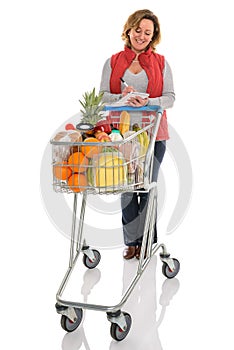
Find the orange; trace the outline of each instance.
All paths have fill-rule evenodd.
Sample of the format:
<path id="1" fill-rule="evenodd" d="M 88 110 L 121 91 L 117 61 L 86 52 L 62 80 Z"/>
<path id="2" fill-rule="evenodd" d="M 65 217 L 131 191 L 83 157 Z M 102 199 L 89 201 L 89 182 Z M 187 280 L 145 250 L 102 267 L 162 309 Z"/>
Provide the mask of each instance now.
<path id="1" fill-rule="evenodd" d="M 72 172 L 71 168 L 68 166 L 68 162 L 64 161 L 62 162 L 58 162 L 53 165 L 53 173 L 56 178 L 60 180 L 66 180 L 71 176 Z"/>
<path id="2" fill-rule="evenodd" d="M 80 192 L 84 191 L 88 184 L 87 180 L 86 175 L 85 175 L 81 173 L 75 173 L 71 175 L 68 180 L 68 185 L 73 192 Z"/>
<path id="3" fill-rule="evenodd" d="M 81 152 L 74 152 L 69 156 L 68 163 L 70 166 L 73 172 L 83 172 L 87 170 L 87 165 L 88 167 L 89 162 L 88 158 Z"/>
<path id="4" fill-rule="evenodd" d="M 102 146 L 97 145 L 91 145 L 89 144 L 85 145 L 83 144 L 81 147 L 81 151 L 86 157 L 91 158 L 95 155 L 101 152 L 101 150 Z M 84 142 L 85 143 L 99 143 L 99 139 L 98 141 L 95 137 L 89 137 L 85 139 Z"/>

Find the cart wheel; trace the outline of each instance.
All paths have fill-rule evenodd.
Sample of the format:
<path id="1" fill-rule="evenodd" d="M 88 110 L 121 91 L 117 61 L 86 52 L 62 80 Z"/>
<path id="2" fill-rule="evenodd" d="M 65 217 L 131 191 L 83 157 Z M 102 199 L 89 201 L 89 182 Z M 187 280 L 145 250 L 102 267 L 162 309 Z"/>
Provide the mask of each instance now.
<path id="1" fill-rule="evenodd" d="M 63 315 L 62 314 L 61 321 L 61 326 L 64 330 L 68 332 L 72 332 L 76 329 L 77 329 L 80 324 L 82 320 L 83 314 L 83 310 L 79 308 L 75 308 L 74 310 L 75 310 L 77 316 L 77 320 L 74 322 L 70 320 L 67 316 Z"/>
<path id="2" fill-rule="evenodd" d="M 170 269 L 168 264 L 164 262 L 162 268 L 162 272 L 164 276 L 170 279 L 170 278 L 174 278 L 178 273 L 180 269 L 180 264 L 178 260 L 174 258 L 173 259 L 173 260 L 175 268 L 173 271 Z"/>
<path id="3" fill-rule="evenodd" d="M 130 330 L 132 321 L 131 318 L 130 314 L 123 312 L 124 318 L 125 316 L 126 323 L 127 325 L 126 330 L 122 330 L 119 326 L 118 324 L 114 323 L 111 324 L 110 333 L 113 339 L 119 341 L 123 340 L 128 334 Z"/>
<path id="4" fill-rule="evenodd" d="M 101 259 L 101 255 L 100 252 L 94 249 L 93 252 L 95 258 L 94 262 L 93 260 L 92 262 L 88 256 L 84 254 L 83 258 L 83 262 L 86 267 L 90 269 L 92 269 L 96 267 L 99 263 Z"/>

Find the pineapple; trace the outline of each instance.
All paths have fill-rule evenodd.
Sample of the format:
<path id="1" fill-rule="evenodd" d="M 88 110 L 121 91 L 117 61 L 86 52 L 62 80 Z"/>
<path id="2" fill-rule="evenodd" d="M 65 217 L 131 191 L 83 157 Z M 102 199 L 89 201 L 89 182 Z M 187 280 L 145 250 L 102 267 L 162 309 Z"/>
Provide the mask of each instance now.
<path id="1" fill-rule="evenodd" d="M 103 92 L 96 95 L 95 88 L 90 92 L 86 92 L 83 96 L 83 101 L 79 100 L 79 101 L 83 108 L 84 109 L 79 111 L 82 113 L 81 123 L 88 123 L 94 125 L 96 124 L 98 120 L 100 120 L 102 116 L 101 115 L 102 112 L 104 107 L 104 103 L 102 103 Z"/>

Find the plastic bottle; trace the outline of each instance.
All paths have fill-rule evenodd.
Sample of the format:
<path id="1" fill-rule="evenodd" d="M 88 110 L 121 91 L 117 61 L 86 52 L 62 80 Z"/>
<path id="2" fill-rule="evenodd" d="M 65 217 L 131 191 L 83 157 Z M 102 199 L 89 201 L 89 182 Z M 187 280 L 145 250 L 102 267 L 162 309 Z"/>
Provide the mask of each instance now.
<path id="1" fill-rule="evenodd" d="M 120 141 L 124 139 L 123 138 L 120 133 L 120 130 L 116 129 L 113 129 L 109 136 L 110 136 L 112 142 L 116 141 Z"/>

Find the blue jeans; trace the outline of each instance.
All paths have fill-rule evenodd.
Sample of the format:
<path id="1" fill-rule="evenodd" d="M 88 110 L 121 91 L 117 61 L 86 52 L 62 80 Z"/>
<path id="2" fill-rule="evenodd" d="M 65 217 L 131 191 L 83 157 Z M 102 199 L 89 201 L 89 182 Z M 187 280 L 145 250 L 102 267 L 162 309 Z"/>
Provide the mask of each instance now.
<path id="1" fill-rule="evenodd" d="M 130 246 L 134 246 L 141 245 L 143 236 L 144 226 L 147 208 L 148 196 L 148 192 L 128 192 L 121 195 L 122 220 L 123 228 L 123 232 L 125 245 Z M 157 181 L 160 166 L 162 162 L 166 149 L 166 141 L 155 141 L 154 153 L 153 176 L 152 181 Z M 157 241 L 157 232 L 156 223 L 155 221 L 154 243 L 158 242 Z"/>

